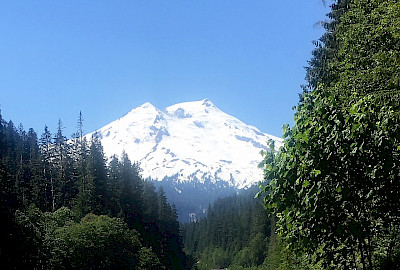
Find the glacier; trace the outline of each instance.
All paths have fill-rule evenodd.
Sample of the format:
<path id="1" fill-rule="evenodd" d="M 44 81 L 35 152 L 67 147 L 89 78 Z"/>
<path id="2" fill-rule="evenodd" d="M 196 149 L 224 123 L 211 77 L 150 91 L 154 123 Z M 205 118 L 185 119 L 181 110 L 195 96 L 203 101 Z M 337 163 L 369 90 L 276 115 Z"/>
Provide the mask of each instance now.
<path id="1" fill-rule="evenodd" d="M 282 144 L 282 139 L 260 131 L 255 127 L 244 123 L 238 119 L 222 111 L 208 99 L 199 101 L 187 102 L 172 105 L 162 111 L 148 102 L 132 110 L 122 117 L 96 131 L 104 148 L 104 152 L 107 157 L 114 155 L 120 156 L 124 150 L 131 160 L 139 162 L 142 170 L 142 176 L 157 181 L 172 179 L 178 183 L 196 182 L 201 183 L 209 182 L 214 183 L 221 181 L 234 188 L 246 188 L 263 179 L 263 171 L 257 165 L 263 160 L 260 151 L 268 149 L 268 141 L 273 139 L 277 150 Z M 91 134 L 85 135 L 90 139 Z"/>

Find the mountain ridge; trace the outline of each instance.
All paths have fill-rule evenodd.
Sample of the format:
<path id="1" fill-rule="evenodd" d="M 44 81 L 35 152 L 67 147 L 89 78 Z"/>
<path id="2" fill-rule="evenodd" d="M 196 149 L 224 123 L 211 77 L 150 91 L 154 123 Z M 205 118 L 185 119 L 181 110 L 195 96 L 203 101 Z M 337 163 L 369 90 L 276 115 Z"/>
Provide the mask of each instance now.
<path id="1" fill-rule="evenodd" d="M 236 118 L 222 111 L 207 98 L 200 101 L 184 102 L 172 105 L 162 110 L 147 102 L 133 109 L 123 116 L 96 131 L 102 142 L 106 156 L 119 155 L 124 151 L 128 154 L 129 158 L 140 163 L 143 177 L 160 181 L 166 178 L 173 178 L 178 182 L 191 182 L 195 181 L 203 183 L 207 180 L 213 182 L 224 181 L 235 187 L 240 188 L 248 187 L 262 179 L 262 170 L 257 167 L 262 158 L 260 150 L 268 150 L 268 139 L 274 140 L 279 148 L 282 140 L 272 135 L 262 132 L 253 126 L 248 125 Z M 85 136 L 91 137 L 92 133 Z"/>

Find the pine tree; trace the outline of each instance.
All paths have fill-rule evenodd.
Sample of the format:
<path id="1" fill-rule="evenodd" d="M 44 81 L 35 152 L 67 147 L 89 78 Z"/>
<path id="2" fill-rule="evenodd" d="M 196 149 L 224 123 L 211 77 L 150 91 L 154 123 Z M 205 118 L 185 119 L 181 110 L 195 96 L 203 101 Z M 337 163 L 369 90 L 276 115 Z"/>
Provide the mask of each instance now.
<path id="1" fill-rule="evenodd" d="M 159 210 L 158 197 L 157 193 L 153 184 L 147 181 L 144 181 L 143 186 L 143 205 L 144 205 L 142 222 L 143 226 L 143 229 L 145 232 L 143 236 L 146 243 L 153 247 L 157 247 L 159 242 L 159 234 L 160 236 L 159 227 Z"/>
<path id="2" fill-rule="evenodd" d="M 85 136 L 83 138 L 83 117 L 81 112 L 80 112 L 77 124 L 77 131 L 73 134 L 72 155 L 74 167 L 74 177 L 76 185 L 77 190 L 77 194 L 76 198 L 73 202 L 73 210 L 77 213 L 79 217 L 83 217 L 87 214 L 91 212 L 91 208 L 89 204 L 88 205 L 90 198 L 93 184 L 91 180 L 88 166 L 89 158 L 89 148 L 88 143 Z"/>
<path id="3" fill-rule="evenodd" d="M 107 174 L 106 161 L 104 155 L 102 146 L 97 133 L 95 133 L 92 137 L 90 146 L 89 150 L 88 163 L 88 175 L 89 183 L 91 183 L 90 197 L 89 202 L 90 207 L 90 211 L 95 214 L 103 214 L 105 211 L 106 201 L 108 200 L 107 179 Z"/>
<path id="4" fill-rule="evenodd" d="M 158 251 L 160 255 L 161 262 L 169 269 L 184 269 L 186 263 L 185 256 L 183 252 L 183 245 L 180 233 L 180 229 L 179 224 L 177 220 L 177 215 L 175 207 L 168 204 L 164 191 L 161 186 L 158 192 L 158 202 L 159 230 L 161 238 L 159 244 Z"/>
<path id="5" fill-rule="evenodd" d="M 121 168 L 121 183 L 120 202 L 122 209 L 123 215 L 127 221 L 132 227 L 136 229 L 140 229 L 141 225 L 140 221 L 142 216 L 143 203 L 142 198 L 142 189 L 141 180 L 138 169 L 136 165 L 131 163 L 127 154 L 124 152 L 122 153 Z"/>
<path id="6" fill-rule="evenodd" d="M 54 139 L 54 145 L 53 158 L 52 162 L 54 166 L 54 170 L 56 190 L 56 208 L 64 206 L 71 206 L 71 201 L 75 198 L 77 193 L 76 186 L 73 175 L 73 161 L 70 154 L 70 147 L 67 142 L 67 138 L 64 136 L 62 131 L 63 129 L 61 120 L 58 121 L 58 127 L 56 135 Z"/>
<path id="7" fill-rule="evenodd" d="M 16 153 L 17 161 L 16 165 L 15 186 L 15 192 L 17 193 L 18 199 L 22 204 L 26 206 L 28 202 L 29 182 L 30 178 L 29 173 L 27 166 L 27 152 L 26 150 L 27 136 L 22 124 L 19 124 L 16 136 Z"/>
<path id="8" fill-rule="evenodd" d="M 122 207 L 120 203 L 120 199 L 122 188 L 121 175 L 121 164 L 117 156 L 113 155 L 108 165 L 108 185 L 110 201 L 110 205 L 109 210 L 112 216 L 124 217 L 123 216 L 122 211 Z"/>
<path id="9" fill-rule="evenodd" d="M 41 209 L 45 209 L 45 202 L 46 198 L 43 192 L 45 190 L 43 178 L 44 178 L 42 167 L 42 161 L 41 163 L 42 158 L 40 154 L 39 145 L 37 134 L 32 128 L 30 128 L 27 135 L 27 144 L 29 155 L 29 165 L 31 172 L 31 184 L 29 188 L 31 192 L 31 196 L 29 204 L 34 203 Z"/>
<path id="10" fill-rule="evenodd" d="M 42 160 L 42 166 L 44 181 L 44 190 L 42 190 L 45 201 L 45 211 L 54 211 L 56 207 L 56 196 L 54 174 L 54 170 L 52 164 L 53 157 L 52 136 L 46 125 L 43 131 L 45 132 L 41 135 L 40 142 L 40 149 Z"/>

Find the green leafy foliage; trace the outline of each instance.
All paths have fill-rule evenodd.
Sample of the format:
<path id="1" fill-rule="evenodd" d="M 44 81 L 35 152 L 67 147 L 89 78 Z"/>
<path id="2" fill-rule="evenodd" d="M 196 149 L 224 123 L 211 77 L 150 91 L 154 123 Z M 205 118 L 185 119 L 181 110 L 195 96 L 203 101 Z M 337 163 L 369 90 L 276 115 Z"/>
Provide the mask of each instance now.
<path id="1" fill-rule="evenodd" d="M 375 269 L 379 267 L 386 269 L 398 268 L 400 263 L 398 255 L 397 236 L 399 232 L 400 212 L 400 186 L 399 141 L 400 136 L 399 107 L 399 86 L 397 78 L 400 71 L 399 60 L 399 31 L 400 3 L 396 1 L 340 1 L 332 7 L 333 21 L 327 25 L 327 32 L 323 38 L 321 47 L 316 50 L 308 72 L 309 87 L 313 91 L 303 93 L 294 117 L 295 123 L 294 128 L 284 127 L 285 144 L 276 155 L 272 152 L 266 154 L 264 163 L 266 184 L 262 188 L 267 195 L 266 204 L 277 217 L 277 231 L 289 248 L 308 255 L 311 260 L 322 263 L 324 269 Z"/>
<path id="2" fill-rule="evenodd" d="M 142 247 L 139 234 L 136 230 L 128 228 L 127 224 L 121 219 L 117 218 L 113 218 L 103 215 L 98 216 L 93 214 L 88 214 L 78 222 L 76 222 L 72 211 L 65 207 L 61 208 L 54 212 L 42 212 L 32 204 L 26 212 L 17 211 L 16 218 L 17 224 L 22 228 L 26 228 L 28 242 L 34 243 L 34 255 L 37 259 L 38 266 L 48 269 L 131 269 L 136 267 L 138 269 L 154 269 L 145 267 L 158 266 L 162 267 L 157 256 L 148 248 Z"/>
<path id="3" fill-rule="evenodd" d="M 56 228 L 51 245 L 51 264 L 56 269 L 62 268 L 67 269 L 111 269 L 115 268 L 122 269 L 129 269 L 134 265 L 138 264 L 139 258 L 139 252 L 141 245 L 138 232 L 134 230 L 129 230 L 127 224 L 120 219 L 103 216 L 97 216 L 93 214 L 88 214 L 78 223 Z"/>

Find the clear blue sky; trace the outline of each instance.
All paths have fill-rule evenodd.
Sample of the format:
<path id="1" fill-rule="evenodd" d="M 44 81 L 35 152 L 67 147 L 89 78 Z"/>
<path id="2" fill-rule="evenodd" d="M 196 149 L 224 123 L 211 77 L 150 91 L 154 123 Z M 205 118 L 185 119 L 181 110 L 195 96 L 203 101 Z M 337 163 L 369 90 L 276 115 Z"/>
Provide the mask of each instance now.
<path id="1" fill-rule="evenodd" d="M 321 0 L 300 1 L 296 0 L 210 0 L 74 1 L 0 1 L 0 109 L 5 120 L 12 120 L 16 126 L 21 122 L 26 130 L 32 126 L 40 137 L 46 124 L 55 134 L 59 117 L 63 122 L 65 135 L 69 137 L 75 131 L 79 110 L 83 112 L 85 133 L 91 132 L 117 119 L 132 109 L 148 101 L 160 109 L 176 103 L 208 98 L 222 110 L 263 131 L 281 137 L 281 126 L 286 123 L 293 124 L 293 106 L 297 104 L 300 85 L 304 83 L 305 69 L 313 48 L 312 42 L 322 35 L 324 29 L 314 24 L 325 19 L 330 7 L 323 5 Z"/>

